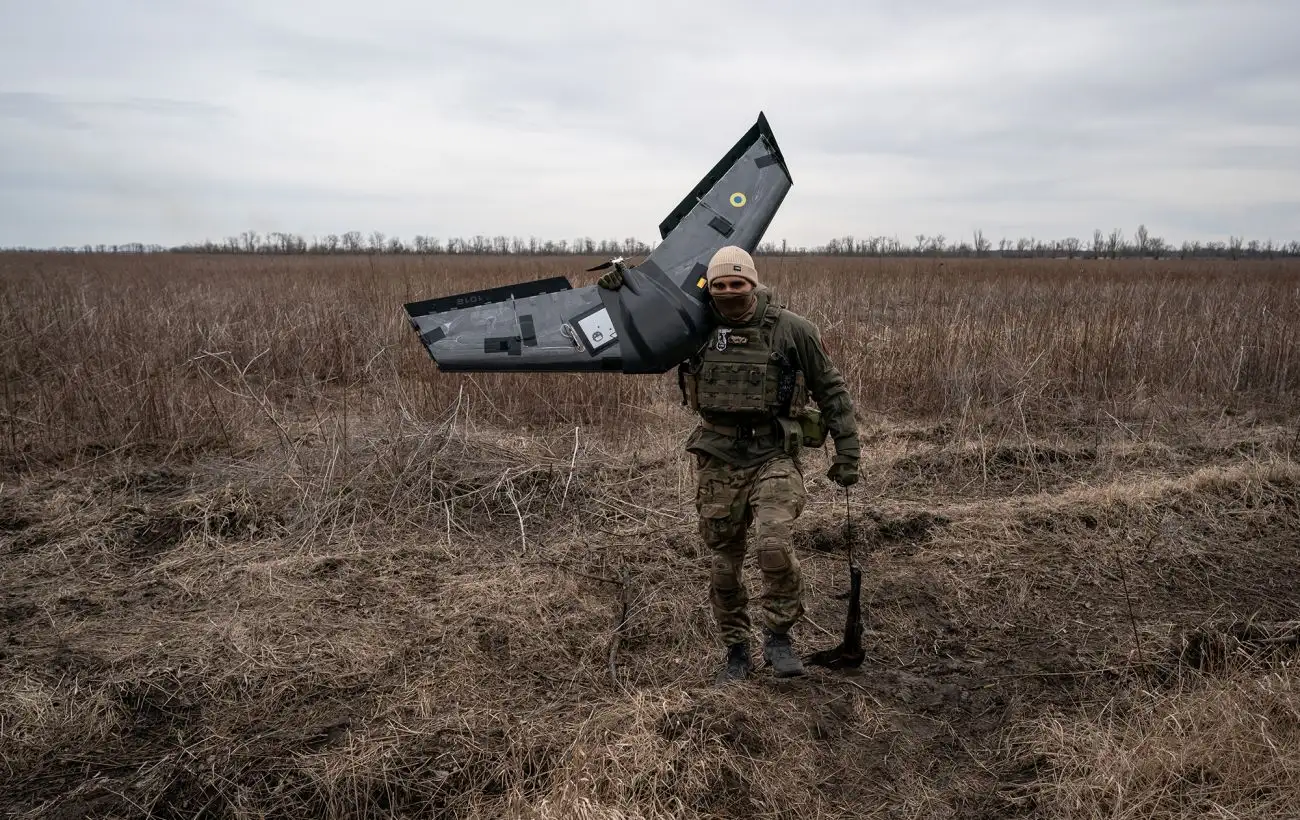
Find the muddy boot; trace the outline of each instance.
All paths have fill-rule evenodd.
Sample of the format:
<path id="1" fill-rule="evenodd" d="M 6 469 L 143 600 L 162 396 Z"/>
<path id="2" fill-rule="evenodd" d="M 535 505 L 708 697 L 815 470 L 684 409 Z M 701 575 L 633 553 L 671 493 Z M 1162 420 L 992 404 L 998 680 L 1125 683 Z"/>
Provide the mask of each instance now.
<path id="1" fill-rule="evenodd" d="M 730 645 L 723 668 L 718 673 L 715 683 L 720 686 L 732 682 L 743 681 L 749 674 L 751 667 L 748 644 L 743 642 Z"/>
<path id="2" fill-rule="evenodd" d="M 764 658 L 767 664 L 773 668 L 776 677 L 781 678 L 800 676 L 804 674 L 804 670 L 801 660 L 792 648 L 790 637 L 786 634 L 776 633 L 769 630 L 766 634 L 766 639 L 764 649 Z"/>

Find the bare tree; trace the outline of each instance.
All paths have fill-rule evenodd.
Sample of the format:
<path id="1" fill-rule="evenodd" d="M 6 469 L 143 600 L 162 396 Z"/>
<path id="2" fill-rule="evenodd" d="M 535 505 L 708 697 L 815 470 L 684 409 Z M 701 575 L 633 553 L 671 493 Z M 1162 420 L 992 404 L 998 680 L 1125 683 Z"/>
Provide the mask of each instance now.
<path id="1" fill-rule="evenodd" d="M 1150 237 L 1148 240 L 1148 247 L 1154 258 L 1158 260 L 1168 247 L 1166 241 L 1161 237 Z"/>
<path id="2" fill-rule="evenodd" d="M 1107 237 L 1107 251 L 1112 259 L 1117 259 L 1124 246 L 1122 229 L 1114 228 Z"/>
<path id="3" fill-rule="evenodd" d="M 1150 248 L 1150 238 L 1147 230 L 1144 224 L 1140 224 L 1134 236 L 1136 250 L 1139 257 L 1144 257 Z"/>
<path id="4" fill-rule="evenodd" d="M 1230 236 L 1228 243 L 1228 250 L 1230 255 L 1233 260 L 1239 259 L 1243 246 L 1244 238 L 1239 236 Z"/>

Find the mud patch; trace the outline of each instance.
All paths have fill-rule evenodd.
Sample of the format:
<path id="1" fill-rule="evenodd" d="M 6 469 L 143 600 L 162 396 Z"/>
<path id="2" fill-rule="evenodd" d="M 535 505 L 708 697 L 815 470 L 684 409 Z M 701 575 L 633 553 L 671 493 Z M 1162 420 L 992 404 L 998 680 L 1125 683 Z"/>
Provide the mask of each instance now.
<path id="1" fill-rule="evenodd" d="M 764 754 L 767 750 L 767 744 L 753 718 L 745 712 L 730 710 L 709 704 L 699 704 L 685 710 L 666 714 L 659 722 L 658 733 L 668 741 L 688 740 L 694 745 L 706 745 L 711 741 L 716 741 L 731 749 L 750 755 Z"/>
<path id="2" fill-rule="evenodd" d="M 106 482 L 107 487 L 111 489 L 141 493 L 147 495 L 160 495 L 184 490 L 189 484 L 190 478 L 187 474 L 175 472 L 165 468 L 149 469 L 124 475 Z"/>
<path id="3" fill-rule="evenodd" d="M 1037 491 L 1049 489 L 1078 478 L 1081 470 L 1094 471 L 1098 462 L 1097 450 L 1088 447 L 1069 449 L 1044 445 L 1003 445 L 989 449 L 961 449 L 933 448 L 899 458 L 890 466 L 889 486 L 900 488 L 910 487 L 943 488 L 948 492 L 963 494 L 982 488 L 996 492 L 1009 492 L 1026 485 Z"/>
<path id="4" fill-rule="evenodd" d="M 1233 622 L 1206 626 L 1184 633 L 1168 655 L 1176 660 L 1176 665 L 1211 674 L 1243 669 L 1259 670 L 1289 664 L 1300 659 L 1300 621 L 1280 622 Z"/>
<path id="5" fill-rule="evenodd" d="M 164 514 L 154 518 L 145 520 L 131 527 L 128 537 L 127 549 L 131 557 L 136 560 L 146 560 L 155 558 L 179 545 L 186 535 L 194 529 L 193 523 L 185 521 L 175 514 Z"/>
<path id="6" fill-rule="evenodd" d="M 1017 525 L 1023 532 L 1031 534 L 1050 533 L 1079 533 L 1096 529 L 1104 523 L 1097 512 L 1084 510 L 1047 511 L 1041 510 L 1033 510 L 1020 513 L 1017 517 Z"/>
<path id="7" fill-rule="evenodd" d="M 231 540 L 243 539 L 279 525 L 281 517 L 263 509 L 247 491 L 224 488 L 204 495 L 194 495 L 163 504 L 144 503 L 127 507 L 127 514 L 119 520 L 119 536 L 131 558 L 138 561 L 154 559 L 175 548 L 192 536 Z"/>
<path id="8" fill-rule="evenodd" d="M 119 683 L 114 686 L 115 700 L 128 719 L 132 733 L 139 735 L 165 734 L 174 728 L 183 728 L 197 716 L 198 707 L 183 696 L 182 687 L 178 681 L 140 679 Z"/>
<path id="9" fill-rule="evenodd" d="M 897 516 L 887 515 L 876 510 L 869 510 L 860 518 L 855 516 L 851 529 L 852 546 L 856 549 L 867 549 L 873 544 L 920 544 L 930 540 L 934 530 L 952 524 L 951 519 L 939 514 L 924 510 L 905 513 Z M 796 533 L 796 543 L 799 547 L 830 554 L 847 554 L 848 543 L 843 523 L 814 527 L 803 533 Z"/>
<path id="10" fill-rule="evenodd" d="M 9 535 L 23 532 L 35 523 L 25 512 L 13 498 L 3 497 L 0 501 L 0 535 Z"/>
<path id="11" fill-rule="evenodd" d="M 101 785 L 88 794 L 69 796 L 49 809 L 49 820 L 81 820 L 92 817 L 127 817 L 139 810 L 125 797 L 112 792 L 107 785 Z"/>
<path id="12" fill-rule="evenodd" d="M 878 514 L 872 517 L 876 524 L 876 534 L 881 541 L 897 541 L 917 543 L 927 540 L 933 529 L 951 524 L 951 520 L 944 516 L 926 511 L 911 512 L 898 517 L 888 517 Z"/>
<path id="13" fill-rule="evenodd" d="M 0 625 L 9 626 L 20 624 L 36 616 L 40 611 L 39 607 L 30 603 L 21 602 L 0 606 Z"/>
<path id="14" fill-rule="evenodd" d="M 57 603 L 59 614 L 69 614 L 84 617 L 95 617 L 105 612 L 105 605 L 102 599 L 75 595 L 66 595 L 58 597 Z"/>
<path id="15" fill-rule="evenodd" d="M 80 649 L 74 648 L 64 643 L 60 643 L 48 657 L 48 669 L 61 676 L 88 677 L 100 674 L 108 669 L 109 664 L 97 655 Z"/>

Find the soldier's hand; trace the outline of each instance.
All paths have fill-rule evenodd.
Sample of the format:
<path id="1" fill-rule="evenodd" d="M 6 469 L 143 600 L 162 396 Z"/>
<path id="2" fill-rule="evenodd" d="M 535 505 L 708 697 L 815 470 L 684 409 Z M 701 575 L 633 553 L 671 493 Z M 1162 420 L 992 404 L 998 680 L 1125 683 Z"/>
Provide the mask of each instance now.
<path id="1" fill-rule="evenodd" d="M 843 487 L 848 487 L 857 482 L 858 478 L 858 467 L 856 462 L 837 462 L 832 463 L 827 473 L 828 478 Z"/>
<path id="2" fill-rule="evenodd" d="M 615 265 L 598 279 L 597 285 L 606 289 L 615 290 L 622 286 L 624 282 L 622 271 Z"/>

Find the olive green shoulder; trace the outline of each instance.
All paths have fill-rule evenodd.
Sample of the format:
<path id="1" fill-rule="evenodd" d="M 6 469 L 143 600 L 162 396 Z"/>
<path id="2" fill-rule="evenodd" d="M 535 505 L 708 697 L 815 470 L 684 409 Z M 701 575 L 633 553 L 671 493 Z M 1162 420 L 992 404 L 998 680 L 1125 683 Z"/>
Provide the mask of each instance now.
<path id="1" fill-rule="evenodd" d="M 791 311 L 787 308 L 782 308 L 775 324 L 774 332 L 778 334 L 788 334 L 791 339 L 807 338 L 820 339 L 819 332 L 814 324 L 809 320 Z"/>

